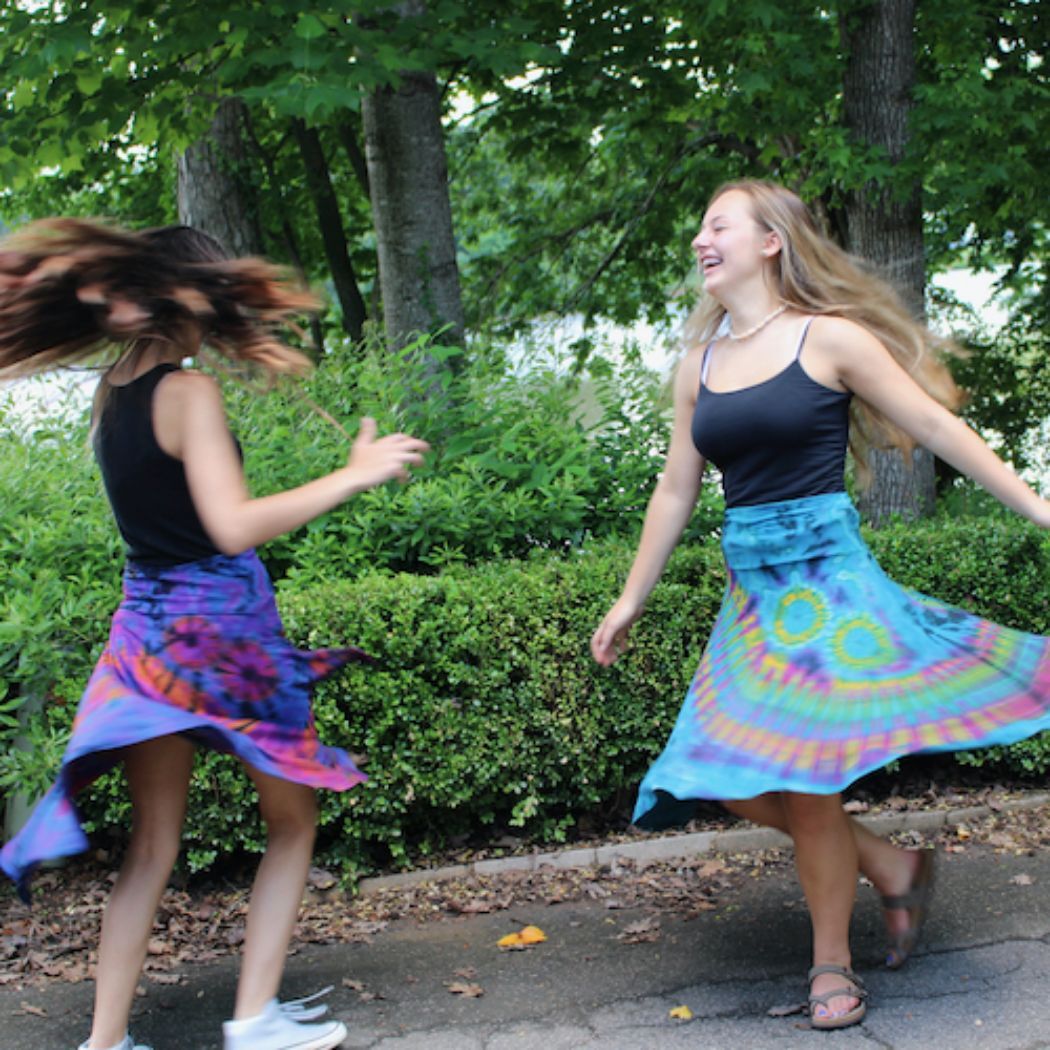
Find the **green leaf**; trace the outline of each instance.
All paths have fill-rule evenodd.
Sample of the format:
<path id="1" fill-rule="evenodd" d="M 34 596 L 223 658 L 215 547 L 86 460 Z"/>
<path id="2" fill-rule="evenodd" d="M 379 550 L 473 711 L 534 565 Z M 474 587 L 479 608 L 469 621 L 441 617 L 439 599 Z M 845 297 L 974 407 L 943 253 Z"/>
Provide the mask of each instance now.
<path id="1" fill-rule="evenodd" d="M 305 40 L 313 40 L 325 35 L 326 29 L 324 25 L 317 17 L 312 14 L 303 12 L 299 15 L 294 28 L 295 35 Z"/>
<path id="2" fill-rule="evenodd" d="M 91 69 L 75 73 L 77 88 L 84 96 L 91 96 L 98 92 L 103 82 L 104 72 L 100 69 Z"/>
<path id="3" fill-rule="evenodd" d="M 35 96 L 35 89 L 33 84 L 26 80 L 20 80 L 16 85 L 12 95 L 12 106 L 16 112 L 22 110 L 33 103 Z"/>

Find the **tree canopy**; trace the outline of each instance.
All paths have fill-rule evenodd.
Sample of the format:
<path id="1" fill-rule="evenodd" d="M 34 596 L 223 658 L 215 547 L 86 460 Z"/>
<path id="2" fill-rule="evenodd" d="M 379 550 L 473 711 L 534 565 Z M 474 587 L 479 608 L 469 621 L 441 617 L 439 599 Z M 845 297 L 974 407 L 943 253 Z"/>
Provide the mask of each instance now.
<path id="1" fill-rule="evenodd" d="M 132 0 L 73 0 L 43 4 L 6 0 L 0 5 L 3 139 L 0 143 L 0 218 L 10 224 L 53 211 L 105 214 L 136 224 L 171 220 L 174 214 L 175 156 L 207 133 L 220 99 L 238 99 L 265 251 L 324 281 L 333 269 L 309 182 L 319 162 L 326 166 L 364 316 L 379 311 L 375 229 L 362 161 L 361 103 L 416 70 L 436 77 L 443 103 L 453 225 L 467 330 L 513 334 L 540 316 L 567 314 L 625 322 L 674 314 L 694 291 L 687 243 L 707 194 L 724 179 L 750 175 L 784 180 L 812 201 L 831 233 L 843 236 L 850 193 L 922 191 L 926 266 L 994 268 L 1013 295 L 1014 320 L 1026 334 L 1019 355 L 1048 354 L 1037 321 L 1045 308 L 1049 240 L 1042 203 L 1050 196 L 1050 112 L 1046 65 L 1047 19 L 1035 0 L 963 0 L 949 5 L 917 0 L 912 22 L 918 77 L 909 105 L 908 150 L 898 159 L 852 135 L 843 111 L 850 25 L 882 0 L 840 0 L 828 6 L 797 0 L 599 3 L 595 0 L 402 0 L 320 0 L 306 8 L 289 0 L 161 3 Z M 317 137 L 311 162 L 297 127 Z"/>

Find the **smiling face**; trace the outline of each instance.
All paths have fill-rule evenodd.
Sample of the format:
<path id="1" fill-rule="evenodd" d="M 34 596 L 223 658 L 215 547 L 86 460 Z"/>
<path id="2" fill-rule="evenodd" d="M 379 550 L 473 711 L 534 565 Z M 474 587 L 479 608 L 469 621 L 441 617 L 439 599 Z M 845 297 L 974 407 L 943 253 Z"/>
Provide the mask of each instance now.
<path id="1" fill-rule="evenodd" d="M 719 291 L 757 277 L 761 278 L 768 263 L 779 252 L 779 238 L 775 233 L 760 226 L 755 220 L 749 195 L 742 190 L 732 189 L 721 194 L 712 201 L 705 215 L 699 232 L 692 242 L 706 290 L 717 298 Z"/>

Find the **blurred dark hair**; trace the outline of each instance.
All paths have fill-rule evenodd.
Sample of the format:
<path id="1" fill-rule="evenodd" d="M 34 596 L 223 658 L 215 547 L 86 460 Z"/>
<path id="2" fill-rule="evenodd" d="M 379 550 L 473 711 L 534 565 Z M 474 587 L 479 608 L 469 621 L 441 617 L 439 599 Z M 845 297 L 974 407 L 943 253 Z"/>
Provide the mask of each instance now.
<path id="1" fill-rule="evenodd" d="M 216 238 L 204 232 L 185 225 L 172 225 L 141 230 L 140 236 L 154 247 L 167 253 L 175 260 L 184 264 L 201 263 L 215 263 L 229 260 L 230 255 Z"/>
<path id="2" fill-rule="evenodd" d="M 306 371 L 311 365 L 307 357 L 285 345 L 277 331 L 295 315 L 315 307 L 318 300 L 272 264 L 257 258 L 230 259 L 215 238 L 187 226 L 175 226 L 133 231 L 98 222 L 66 218 L 36 221 L 0 242 L 0 378 L 24 376 L 87 360 L 103 366 L 141 340 L 171 338 L 192 321 L 212 350 L 229 361 L 252 364 L 271 374 Z"/>

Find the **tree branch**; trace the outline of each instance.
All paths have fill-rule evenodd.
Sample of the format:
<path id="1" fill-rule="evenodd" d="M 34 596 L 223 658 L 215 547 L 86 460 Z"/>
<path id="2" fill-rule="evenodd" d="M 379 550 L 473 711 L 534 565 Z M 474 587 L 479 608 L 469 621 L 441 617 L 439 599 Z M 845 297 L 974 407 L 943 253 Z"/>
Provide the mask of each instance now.
<path id="1" fill-rule="evenodd" d="M 585 279 L 565 301 L 562 312 L 567 314 L 573 310 L 577 305 L 591 290 L 604 273 L 621 252 L 646 214 L 650 211 L 658 194 L 667 182 L 672 171 L 689 154 L 713 144 L 725 144 L 732 141 L 741 142 L 720 134 L 710 133 L 696 138 L 684 144 L 654 182 L 640 208 L 634 215 L 616 242 L 589 277 Z"/>

